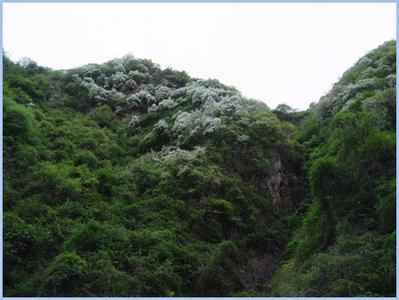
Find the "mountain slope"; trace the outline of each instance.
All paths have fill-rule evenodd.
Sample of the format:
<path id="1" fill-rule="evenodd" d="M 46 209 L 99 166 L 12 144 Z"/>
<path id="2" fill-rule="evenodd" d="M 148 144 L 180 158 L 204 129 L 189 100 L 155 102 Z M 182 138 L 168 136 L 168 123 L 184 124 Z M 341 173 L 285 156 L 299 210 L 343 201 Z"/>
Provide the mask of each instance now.
<path id="1" fill-rule="evenodd" d="M 150 61 L 127 56 L 99 65 L 93 64 L 67 71 L 55 71 L 43 68 L 28 59 L 17 65 L 4 57 L 4 228 L 5 296 L 223 296 L 290 295 L 392 295 L 394 291 L 394 210 L 395 110 L 395 46 L 392 41 L 369 54 L 344 75 L 328 95 L 306 112 L 293 112 L 283 106 L 273 112 L 263 103 L 243 97 L 235 88 L 225 86 L 217 81 L 191 78 L 184 72 L 161 68 Z M 361 276 L 354 279 L 343 267 L 348 261 Z M 326 261 L 333 274 L 321 279 Z M 365 261 L 364 252 L 371 253 L 370 265 Z"/>
<path id="2" fill-rule="evenodd" d="M 395 42 L 387 42 L 361 59 L 350 69 L 343 76 L 309 113 L 301 128 L 301 138 L 309 157 L 309 176 L 311 195 L 310 206 L 301 226 L 290 243 L 291 258 L 281 268 L 273 283 L 274 295 L 319 296 L 395 296 L 396 270 L 396 230 L 395 203 L 396 175 L 395 171 L 396 111 L 396 51 Z"/>
<path id="3" fill-rule="evenodd" d="M 28 61 L 22 66 L 13 64 L 5 57 L 5 148 L 5 197 L 6 295 L 118 295 L 232 295 L 236 293 L 265 293 L 267 289 L 264 285 L 272 276 L 293 226 L 282 221 L 290 215 L 301 196 L 301 189 L 295 186 L 301 175 L 301 156 L 298 143 L 293 140 L 293 126 L 278 120 L 265 104 L 244 98 L 239 92 L 216 81 L 191 79 L 183 72 L 161 69 L 149 61 L 128 56 L 100 65 L 90 65 L 62 72 L 43 69 Z M 258 271 L 259 262 L 267 267 Z"/>

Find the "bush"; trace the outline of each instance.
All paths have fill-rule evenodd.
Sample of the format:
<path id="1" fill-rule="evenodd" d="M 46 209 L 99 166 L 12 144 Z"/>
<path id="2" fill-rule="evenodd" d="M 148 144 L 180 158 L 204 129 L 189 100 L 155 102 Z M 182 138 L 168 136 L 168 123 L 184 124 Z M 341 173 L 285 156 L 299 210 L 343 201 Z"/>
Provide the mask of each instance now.
<path id="1" fill-rule="evenodd" d="M 86 262 L 76 254 L 72 252 L 69 252 L 58 255 L 46 270 L 46 277 L 42 287 L 42 296 L 61 296 L 65 297 L 82 296 L 88 295 L 84 288 L 85 281 L 87 280 L 87 275 L 88 271 Z"/>

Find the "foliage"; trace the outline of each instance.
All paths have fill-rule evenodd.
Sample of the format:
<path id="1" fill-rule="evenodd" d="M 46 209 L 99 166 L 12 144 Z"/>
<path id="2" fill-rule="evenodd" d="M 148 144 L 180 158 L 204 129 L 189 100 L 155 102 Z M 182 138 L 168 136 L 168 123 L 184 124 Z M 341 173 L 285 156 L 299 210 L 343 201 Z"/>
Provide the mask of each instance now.
<path id="1" fill-rule="evenodd" d="M 354 67 L 347 71 L 328 94 L 310 111 L 311 115 L 303 120 L 307 132 L 302 138 L 309 154 L 309 175 L 311 202 L 300 227 L 289 244 L 290 258 L 282 265 L 273 281 L 273 294 L 288 296 L 395 296 L 395 209 L 395 159 L 396 122 L 390 115 L 393 111 L 390 96 L 392 85 L 382 79 L 395 72 L 395 42 L 387 42 L 361 59 Z M 318 125 L 320 129 L 310 128 Z"/>
<path id="2" fill-rule="evenodd" d="M 6 296 L 285 296 L 393 296 L 395 291 L 395 159 L 396 119 L 394 42 L 389 42 L 368 54 L 346 73 L 327 95 L 303 113 L 282 104 L 272 111 L 261 102 L 245 98 L 235 88 L 226 86 L 215 80 L 192 79 L 185 72 L 161 68 L 152 62 L 129 55 L 101 64 L 92 64 L 65 71 L 56 71 L 41 67 L 27 59 L 15 64 L 4 56 L 4 219 L 4 290 Z"/>

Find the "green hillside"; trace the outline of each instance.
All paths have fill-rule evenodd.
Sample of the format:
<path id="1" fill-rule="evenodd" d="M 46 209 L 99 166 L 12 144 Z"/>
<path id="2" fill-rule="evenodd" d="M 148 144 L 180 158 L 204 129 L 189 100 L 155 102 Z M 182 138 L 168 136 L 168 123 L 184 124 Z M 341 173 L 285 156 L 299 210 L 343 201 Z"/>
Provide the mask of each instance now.
<path id="1" fill-rule="evenodd" d="M 56 71 L 41 67 L 27 59 L 17 64 L 3 56 L 4 80 L 3 84 L 4 234 L 4 295 L 9 296 L 389 296 L 395 295 L 396 211 L 395 201 L 396 83 L 396 42 L 391 41 L 370 52 L 345 73 L 330 92 L 304 112 L 298 112 L 283 104 L 273 111 L 266 104 L 242 96 L 239 91 L 217 81 L 191 78 L 184 72 L 161 68 L 149 60 L 126 56 L 100 65 L 92 64 L 70 70 Z"/>

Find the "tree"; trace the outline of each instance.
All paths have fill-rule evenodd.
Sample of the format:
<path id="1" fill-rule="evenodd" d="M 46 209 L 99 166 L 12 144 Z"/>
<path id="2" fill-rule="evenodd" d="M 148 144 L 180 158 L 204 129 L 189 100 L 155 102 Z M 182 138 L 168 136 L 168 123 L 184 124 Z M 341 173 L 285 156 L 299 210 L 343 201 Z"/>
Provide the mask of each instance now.
<path id="1" fill-rule="evenodd" d="M 42 296 L 62 296 L 64 297 L 83 296 L 87 293 L 84 288 L 86 278 L 88 271 L 86 262 L 74 252 L 66 252 L 57 256 L 47 269 L 45 280 L 41 289 L 42 291 Z"/>

